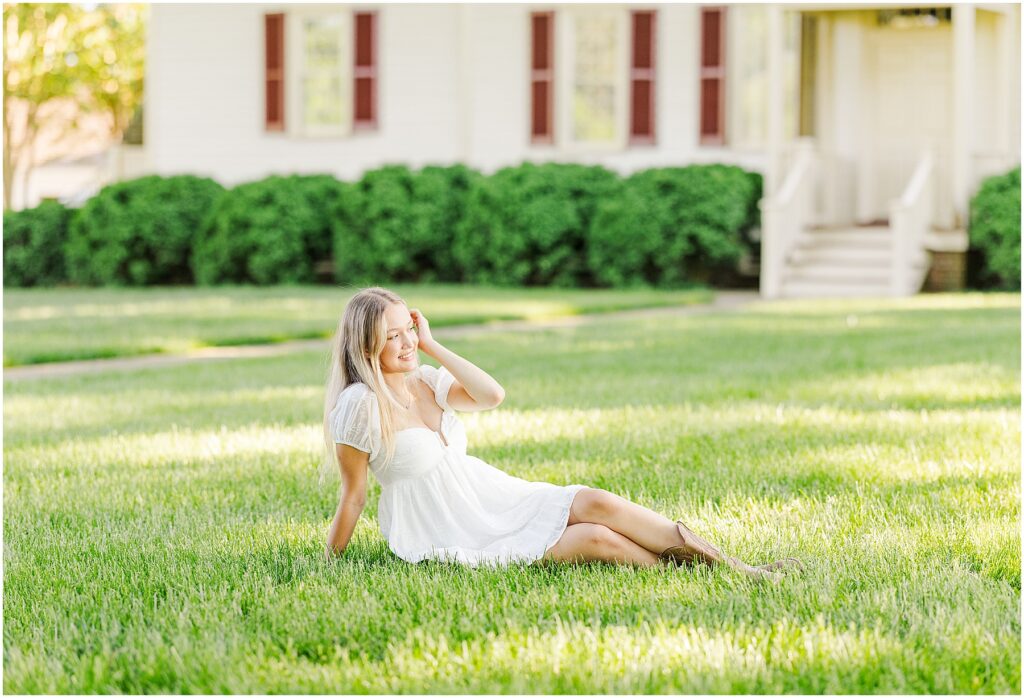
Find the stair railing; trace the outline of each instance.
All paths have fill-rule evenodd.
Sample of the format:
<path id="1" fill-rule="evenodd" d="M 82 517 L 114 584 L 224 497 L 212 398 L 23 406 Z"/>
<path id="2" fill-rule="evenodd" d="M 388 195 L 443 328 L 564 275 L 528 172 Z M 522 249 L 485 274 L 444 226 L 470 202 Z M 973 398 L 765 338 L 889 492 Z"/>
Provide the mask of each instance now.
<path id="1" fill-rule="evenodd" d="M 935 169 L 934 154 L 927 149 L 921 155 L 902 195 L 890 203 L 890 217 L 892 248 L 890 276 L 890 291 L 892 296 L 906 296 L 917 293 L 920 279 L 915 278 L 914 264 L 925 254 L 925 238 L 933 223 L 935 186 Z"/>
<path id="2" fill-rule="evenodd" d="M 762 261 L 761 276 L 761 295 L 767 298 L 777 298 L 781 292 L 781 284 L 787 258 L 796 247 L 800 234 L 810 222 L 814 197 L 815 157 L 813 141 L 809 139 L 801 139 L 797 144 L 794 161 L 776 195 L 763 198 L 759 204 L 761 212 L 761 257 Z"/>

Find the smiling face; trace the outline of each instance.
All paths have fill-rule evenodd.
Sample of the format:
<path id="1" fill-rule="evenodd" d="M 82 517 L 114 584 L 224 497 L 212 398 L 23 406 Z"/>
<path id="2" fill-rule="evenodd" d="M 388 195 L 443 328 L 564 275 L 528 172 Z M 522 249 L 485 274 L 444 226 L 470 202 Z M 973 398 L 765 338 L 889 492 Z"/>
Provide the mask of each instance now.
<path id="1" fill-rule="evenodd" d="M 389 306 L 384 313 L 387 329 L 385 346 L 380 356 L 381 368 L 384 373 L 404 373 L 414 370 L 418 365 L 418 337 L 410 314 L 405 304 L 396 303 Z"/>

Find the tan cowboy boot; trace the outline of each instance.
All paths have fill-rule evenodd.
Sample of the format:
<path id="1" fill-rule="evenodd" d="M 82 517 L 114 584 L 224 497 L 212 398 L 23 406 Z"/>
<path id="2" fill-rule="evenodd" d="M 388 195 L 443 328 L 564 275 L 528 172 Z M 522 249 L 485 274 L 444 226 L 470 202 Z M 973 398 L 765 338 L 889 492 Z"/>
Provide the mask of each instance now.
<path id="1" fill-rule="evenodd" d="M 753 567 L 733 557 L 726 555 L 705 540 L 698 536 L 681 521 L 677 521 L 677 527 L 683 539 L 683 545 L 670 547 L 661 553 L 660 558 L 678 565 L 692 565 L 696 563 L 702 563 L 710 567 L 716 564 L 725 564 L 731 568 L 757 580 L 765 580 L 777 583 L 781 576 L 773 569 L 759 568 Z"/>

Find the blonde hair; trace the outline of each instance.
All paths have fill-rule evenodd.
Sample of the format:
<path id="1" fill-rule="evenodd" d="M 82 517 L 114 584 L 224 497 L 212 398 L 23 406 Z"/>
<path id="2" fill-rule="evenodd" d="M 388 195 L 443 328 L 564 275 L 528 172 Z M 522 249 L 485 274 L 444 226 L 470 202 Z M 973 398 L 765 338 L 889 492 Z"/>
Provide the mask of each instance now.
<path id="1" fill-rule="evenodd" d="M 385 464 L 389 463 L 394 454 L 396 414 L 401 405 L 385 382 L 379 359 L 387 341 L 387 320 L 384 313 L 390 305 L 406 303 L 400 296 L 382 287 L 370 287 L 360 291 L 350 299 L 341 317 L 331 345 L 331 360 L 325 394 L 323 423 L 325 454 L 319 473 L 319 485 L 323 484 L 329 472 L 339 472 L 339 465 L 329 417 L 341 392 L 353 383 L 364 383 L 376 397 L 380 418 L 381 436 L 385 453 Z"/>

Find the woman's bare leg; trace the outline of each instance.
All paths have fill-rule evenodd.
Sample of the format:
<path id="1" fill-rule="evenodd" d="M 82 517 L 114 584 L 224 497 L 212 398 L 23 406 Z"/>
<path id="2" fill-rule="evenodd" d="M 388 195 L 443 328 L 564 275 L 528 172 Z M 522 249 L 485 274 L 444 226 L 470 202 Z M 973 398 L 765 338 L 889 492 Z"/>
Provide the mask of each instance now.
<path id="1" fill-rule="evenodd" d="M 589 523 L 600 524 L 624 536 L 656 556 L 671 548 L 680 547 L 689 561 L 698 560 L 709 565 L 724 564 L 754 578 L 777 579 L 773 571 L 781 563 L 775 563 L 757 568 L 722 552 L 690 531 L 688 533 L 689 539 L 684 538 L 676 523 L 653 511 L 604 490 L 588 488 L 577 493 L 570 510 L 569 524 Z"/>
<path id="2" fill-rule="evenodd" d="M 568 525 L 558 542 L 547 551 L 542 560 L 574 562 L 599 561 L 640 566 L 653 566 L 658 564 L 659 560 L 658 556 L 621 534 L 614 531 L 603 525 L 591 523 L 577 523 Z"/>
<path id="3" fill-rule="evenodd" d="M 603 525 L 623 535 L 649 551 L 658 554 L 670 547 L 677 546 L 684 542 L 675 522 L 658 513 L 604 490 L 588 488 L 577 492 L 570 509 L 569 524 L 586 523 L 594 523 Z"/>

